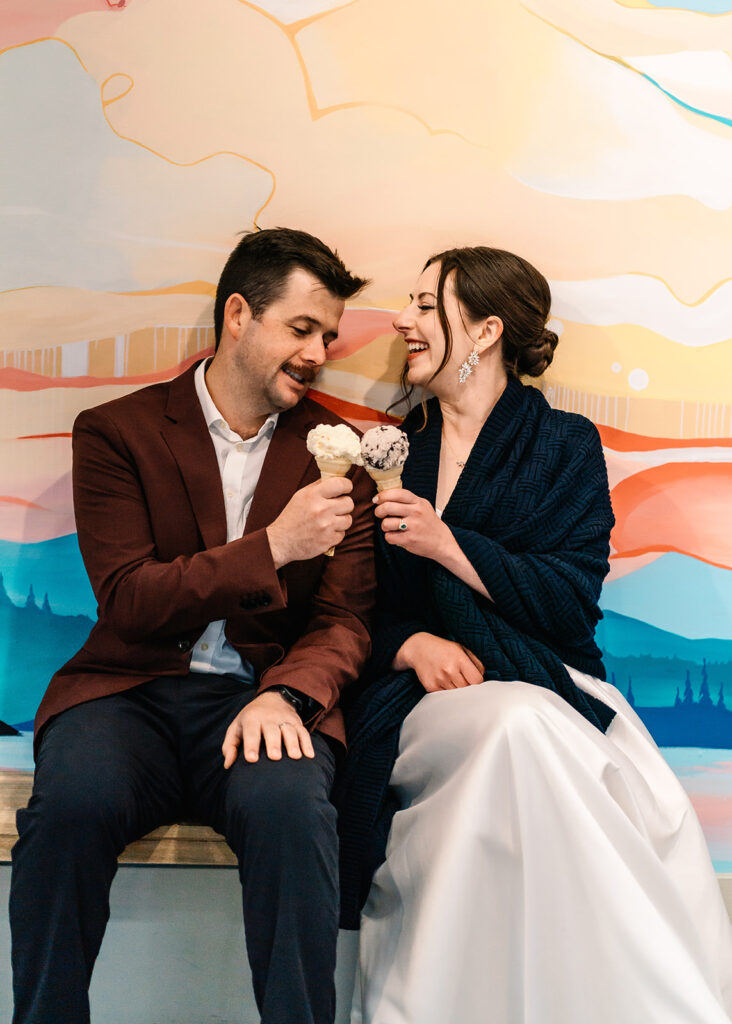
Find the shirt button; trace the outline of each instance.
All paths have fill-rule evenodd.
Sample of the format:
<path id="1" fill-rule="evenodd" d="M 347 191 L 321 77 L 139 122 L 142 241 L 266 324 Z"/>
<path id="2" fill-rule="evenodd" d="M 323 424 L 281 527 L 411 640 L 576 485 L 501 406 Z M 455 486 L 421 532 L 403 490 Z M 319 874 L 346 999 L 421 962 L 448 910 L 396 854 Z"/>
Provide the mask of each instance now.
<path id="1" fill-rule="evenodd" d="M 204 651 L 208 650 L 209 646 L 209 644 L 205 642 L 204 642 L 200 644 L 200 648 L 203 652 Z"/>
<path id="2" fill-rule="evenodd" d="M 228 489 L 226 493 L 227 495 L 227 497 L 231 498 L 233 497 L 235 493 L 232 489 Z"/>
<path id="3" fill-rule="evenodd" d="M 244 451 L 244 447 L 243 443 L 238 443 L 236 446 L 236 450 L 240 452 Z"/>

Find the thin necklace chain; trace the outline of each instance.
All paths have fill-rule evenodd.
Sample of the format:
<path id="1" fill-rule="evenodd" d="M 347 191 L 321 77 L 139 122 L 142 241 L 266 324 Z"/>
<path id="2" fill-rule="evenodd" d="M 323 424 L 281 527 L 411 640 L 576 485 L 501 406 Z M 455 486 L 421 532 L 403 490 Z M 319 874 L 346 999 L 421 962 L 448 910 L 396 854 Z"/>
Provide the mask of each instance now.
<path id="1" fill-rule="evenodd" d="M 443 425 L 442 432 L 442 436 L 448 449 L 457 465 L 461 470 L 465 467 L 467 459 L 463 460 L 459 459 L 447 438 Z"/>

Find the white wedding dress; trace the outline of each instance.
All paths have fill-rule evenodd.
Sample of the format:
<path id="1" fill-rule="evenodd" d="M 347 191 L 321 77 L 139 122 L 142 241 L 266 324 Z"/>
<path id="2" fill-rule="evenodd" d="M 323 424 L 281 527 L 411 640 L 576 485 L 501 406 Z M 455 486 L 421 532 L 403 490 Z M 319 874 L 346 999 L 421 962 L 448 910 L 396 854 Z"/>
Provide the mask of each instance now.
<path id="1" fill-rule="evenodd" d="M 403 808 L 394 817 L 385 862 L 376 874 L 363 917 L 352 1024 L 730 1024 L 732 1009 L 732 932 L 701 830 L 688 798 L 636 714 L 615 687 L 570 669 L 574 682 L 618 711 L 605 736 L 554 693 L 522 682 L 494 682 L 426 695 L 405 721 L 392 780 Z"/>

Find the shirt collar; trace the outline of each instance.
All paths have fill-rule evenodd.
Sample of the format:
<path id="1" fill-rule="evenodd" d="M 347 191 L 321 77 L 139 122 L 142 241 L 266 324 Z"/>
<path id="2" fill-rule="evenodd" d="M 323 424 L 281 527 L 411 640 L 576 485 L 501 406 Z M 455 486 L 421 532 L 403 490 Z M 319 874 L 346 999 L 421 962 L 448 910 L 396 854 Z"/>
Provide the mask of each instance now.
<path id="1" fill-rule="evenodd" d="M 244 441 L 237 433 L 232 430 L 217 408 L 211 396 L 205 381 L 205 372 L 212 359 L 208 358 L 200 363 L 194 374 L 195 389 L 210 433 L 215 432 L 227 441 L 248 444 L 252 446 L 263 437 L 272 437 L 280 413 L 275 412 L 269 415 L 256 435 Z"/>

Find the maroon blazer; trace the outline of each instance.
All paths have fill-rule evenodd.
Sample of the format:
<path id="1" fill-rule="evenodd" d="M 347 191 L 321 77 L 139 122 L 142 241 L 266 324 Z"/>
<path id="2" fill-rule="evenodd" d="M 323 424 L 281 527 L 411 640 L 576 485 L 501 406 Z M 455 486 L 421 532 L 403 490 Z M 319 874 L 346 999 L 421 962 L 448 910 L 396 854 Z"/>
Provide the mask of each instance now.
<path id="1" fill-rule="evenodd" d="M 157 384 L 79 414 L 73 429 L 74 504 L 80 549 L 98 604 L 98 620 L 80 651 L 53 676 L 36 715 L 36 736 L 51 717 L 78 703 L 125 690 L 159 676 L 185 674 L 189 669 L 192 647 L 209 622 L 226 618 L 226 637 L 243 658 L 253 664 L 260 691 L 284 683 L 316 699 L 325 709 L 315 722 L 317 729 L 344 741 L 343 720 L 337 705 L 340 690 L 357 677 L 370 651 L 369 620 L 374 598 L 372 483 L 362 469 L 353 470 L 354 523 L 332 558 L 321 556 L 275 570 L 265 530 L 299 488 L 320 477 L 304 438 L 315 424 L 344 422 L 308 398 L 279 416 L 250 509 L 243 538 L 227 543 L 224 497 L 214 448 L 195 389 L 193 367 L 169 383 Z"/>

